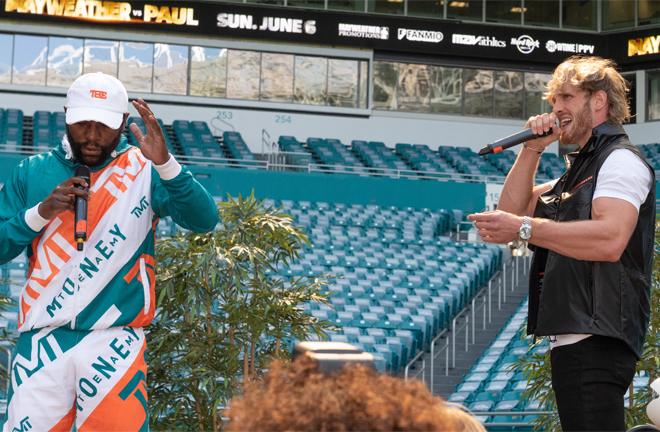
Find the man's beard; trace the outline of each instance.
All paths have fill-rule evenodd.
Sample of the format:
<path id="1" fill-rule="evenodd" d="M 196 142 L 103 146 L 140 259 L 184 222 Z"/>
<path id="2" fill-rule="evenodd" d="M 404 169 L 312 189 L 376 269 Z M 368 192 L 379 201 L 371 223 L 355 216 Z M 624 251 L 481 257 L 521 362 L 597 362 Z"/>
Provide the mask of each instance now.
<path id="1" fill-rule="evenodd" d="M 591 131 L 593 126 L 593 122 L 589 99 L 587 99 L 581 110 L 572 116 L 572 126 L 570 131 L 562 132 L 560 136 L 560 141 L 564 144 L 578 144 L 581 138 Z"/>
<path id="2" fill-rule="evenodd" d="M 116 136 L 109 144 L 105 145 L 101 143 L 79 142 L 74 141 L 69 130 L 69 126 L 67 123 L 66 130 L 68 139 L 74 159 L 78 163 L 91 167 L 97 167 L 102 165 L 110 158 L 111 154 L 117 147 L 121 139 L 122 131 L 118 131 Z M 97 156 L 87 156 L 82 153 L 82 147 L 91 147 L 100 149 L 100 154 Z"/>

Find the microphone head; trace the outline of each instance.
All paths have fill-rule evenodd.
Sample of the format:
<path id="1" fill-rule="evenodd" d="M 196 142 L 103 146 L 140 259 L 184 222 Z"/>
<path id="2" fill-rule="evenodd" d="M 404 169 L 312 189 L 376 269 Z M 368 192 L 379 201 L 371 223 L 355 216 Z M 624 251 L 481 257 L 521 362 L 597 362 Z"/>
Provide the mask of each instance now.
<path id="1" fill-rule="evenodd" d="M 89 167 L 82 165 L 81 165 L 77 167 L 75 171 L 74 176 L 82 178 L 89 182 L 90 176 L 90 171 Z"/>

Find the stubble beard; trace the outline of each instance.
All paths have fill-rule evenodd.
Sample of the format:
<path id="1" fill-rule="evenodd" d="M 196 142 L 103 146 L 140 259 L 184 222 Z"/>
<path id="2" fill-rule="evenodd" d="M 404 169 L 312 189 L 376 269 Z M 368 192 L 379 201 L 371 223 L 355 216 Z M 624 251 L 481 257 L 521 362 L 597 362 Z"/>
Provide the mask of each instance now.
<path id="1" fill-rule="evenodd" d="M 562 132 L 560 136 L 560 141 L 564 144 L 578 144 L 581 138 L 591 131 L 593 120 L 589 100 L 587 100 L 581 109 L 573 117 L 572 121 L 573 123 L 570 131 Z"/>
<path id="2" fill-rule="evenodd" d="M 122 131 L 118 131 L 116 136 L 108 145 L 103 145 L 98 143 L 80 142 L 74 141 L 69 130 L 69 126 L 67 123 L 66 128 L 66 132 L 73 156 L 76 162 L 87 166 L 91 168 L 100 166 L 108 160 L 113 152 L 117 147 L 121 139 Z M 100 148 L 101 152 L 98 157 L 91 158 L 82 153 L 82 148 L 87 146 Z"/>

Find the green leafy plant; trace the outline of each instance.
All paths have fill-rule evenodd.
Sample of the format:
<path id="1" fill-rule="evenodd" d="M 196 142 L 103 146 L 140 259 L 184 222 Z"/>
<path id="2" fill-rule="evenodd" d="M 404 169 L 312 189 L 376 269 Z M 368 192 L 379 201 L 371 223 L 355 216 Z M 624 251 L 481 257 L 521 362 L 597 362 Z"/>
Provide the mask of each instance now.
<path id="1" fill-rule="evenodd" d="M 6 327 L 0 328 L 0 351 L 9 358 L 18 338 L 17 332 L 11 331 Z M 6 313 L 15 308 L 17 304 L 11 297 L 4 293 L 0 293 L 0 317 L 6 318 Z M 5 364 L 0 366 L 0 382 L 4 383 L 8 382 L 10 378 L 9 369 L 12 365 Z M 11 285 L 18 285 L 9 278 L 3 279 L 0 278 L 0 287 L 4 287 L 8 288 Z M 6 399 L 8 395 L 8 390 L 3 383 L 0 387 L 0 393 Z"/>
<path id="2" fill-rule="evenodd" d="M 325 274 L 316 278 L 296 277 L 287 279 L 270 277 L 282 266 L 288 266 L 305 244 L 309 245 L 307 234 L 292 224 L 292 217 L 282 213 L 280 209 L 267 208 L 253 194 L 244 200 L 242 196 L 219 205 L 220 227 L 210 234 L 202 235 L 191 233 L 165 237 L 157 242 L 158 265 L 156 291 L 157 309 L 155 322 L 147 329 L 151 428 L 155 430 L 222 430 L 221 410 L 245 382 L 261 378 L 268 363 L 275 357 L 286 359 L 291 354 L 285 341 L 310 339 L 311 334 L 324 339 L 327 331 L 333 327 L 331 323 L 319 320 L 302 310 L 302 303 L 309 301 L 328 304 L 327 295 L 321 292 L 331 276 Z"/>
<path id="3" fill-rule="evenodd" d="M 545 353 L 526 355 L 517 362 L 513 364 L 511 370 L 518 372 L 523 370 L 525 378 L 529 384 L 522 396 L 525 400 L 540 400 L 539 409 L 550 412 L 542 415 L 534 421 L 535 430 L 552 431 L 561 429 L 556 404 L 555 395 L 551 385 L 550 350 Z M 660 223 L 656 222 L 655 243 L 650 301 L 650 319 L 643 350 L 643 355 L 636 367 L 636 373 L 649 376 L 649 383 L 660 377 Z M 646 406 L 655 396 L 651 386 L 647 385 L 630 395 L 625 411 L 626 419 L 626 428 L 629 429 L 637 425 L 650 423 L 646 411 Z M 633 390 L 631 385 L 629 392 Z"/>

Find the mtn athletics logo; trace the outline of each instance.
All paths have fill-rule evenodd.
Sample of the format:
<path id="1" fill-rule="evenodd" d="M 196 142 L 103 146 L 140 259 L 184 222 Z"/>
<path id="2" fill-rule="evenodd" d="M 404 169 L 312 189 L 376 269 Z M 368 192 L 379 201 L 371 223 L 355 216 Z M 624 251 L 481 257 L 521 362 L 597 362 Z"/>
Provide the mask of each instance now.
<path id="1" fill-rule="evenodd" d="M 528 54 L 532 52 L 535 48 L 539 48 L 540 44 L 538 40 L 535 40 L 531 37 L 527 35 L 523 35 L 516 38 L 512 38 L 510 44 L 516 46 L 520 52 L 524 54 Z"/>
<path id="2" fill-rule="evenodd" d="M 506 48 L 506 42 L 501 40 L 497 40 L 496 37 L 482 36 L 469 35 L 459 34 L 452 34 L 452 44 L 471 45 L 476 45 L 480 46 L 489 47 Z"/>
<path id="3" fill-rule="evenodd" d="M 405 38 L 411 41 L 419 42 L 423 42 L 438 43 L 442 41 L 444 37 L 443 33 L 438 31 L 434 31 L 416 30 L 411 29 L 399 28 L 398 31 L 398 39 L 401 40 Z"/>

